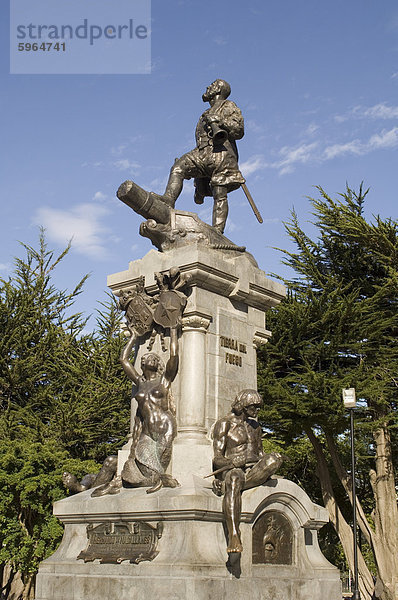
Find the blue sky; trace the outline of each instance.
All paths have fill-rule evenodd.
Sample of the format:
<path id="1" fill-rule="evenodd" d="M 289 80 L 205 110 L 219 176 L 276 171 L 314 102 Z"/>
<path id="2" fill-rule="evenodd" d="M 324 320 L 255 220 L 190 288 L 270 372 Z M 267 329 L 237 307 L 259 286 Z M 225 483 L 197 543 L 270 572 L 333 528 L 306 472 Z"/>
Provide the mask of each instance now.
<path id="1" fill-rule="evenodd" d="M 152 0 L 152 73 L 147 75 L 9 75 L 9 11 L 4 0 L 1 4 L 1 45 L 0 62 L 2 234 L 0 244 L 0 275 L 9 275 L 14 256 L 22 253 L 17 240 L 36 245 L 39 225 L 45 226 L 49 245 L 59 252 L 73 236 L 72 251 L 57 273 L 56 284 L 69 289 L 86 273 L 92 273 L 76 306 L 89 315 L 104 298 L 107 274 L 126 269 L 129 261 L 142 257 L 152 245 L 137 233 L 141 218 L 114 197 L 121 182 L 128 179 L 162 194 L 173 159 L 194 147 L 194 132 L 197 120 L 205 106 L 200 98 L 206 86 L 219 76 L 227 80 L 232 86 L 231 97 L 244 113 L 246 132 L 239 144 L 241 167 L 250 190 L 264 218 L 263 226 L 257 223 L 240 189 L 230 194 L 230 214 L 226 235 L 239 245 L 246 245 L 266 272 L 288 273 L 274 247 L 290 247 L 283 226 L 294 206 L 303 225 L 312 218 L 308 196 L 316 195 L 315 185 L 321 185 L 333 196 L 344 190 L 346 182 L 356 189 L 362 180 L 371 188 L 366 213 L 396 218 L 398 123 L 398 4 L 391 0 L 310 1 L 272 0 Z M 185 210 L 194 210 L 192 183 L 187 181 L 177 206 Z M 212 200 L 208 198 L 198 214 L 205 220 L 210 220 Z"/>

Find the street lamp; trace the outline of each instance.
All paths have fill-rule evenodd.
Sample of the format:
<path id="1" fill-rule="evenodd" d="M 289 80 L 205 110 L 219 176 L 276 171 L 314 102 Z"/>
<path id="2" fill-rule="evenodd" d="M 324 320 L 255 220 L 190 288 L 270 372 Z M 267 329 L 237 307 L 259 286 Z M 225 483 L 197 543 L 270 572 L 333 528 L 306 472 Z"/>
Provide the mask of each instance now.
<path id="1" fill-rule="evenodd" d="M 355 473 L 355 461 L 354 438 L 354 425 L 353 412 L 356 406 L 356 395 L 355 388 L 347 388 L 342 390 L 344 407 L 350 409 L 350 431 L 351 443 L 352 487 L 353 520 L 353 533 L 354 555 L 354 588 L 352 596 L 352 600 L 360 600 L 360 593 L 358 587 L 358 564 L 357 541 L 357 531 L 356 508 L 356 496 Z"/>

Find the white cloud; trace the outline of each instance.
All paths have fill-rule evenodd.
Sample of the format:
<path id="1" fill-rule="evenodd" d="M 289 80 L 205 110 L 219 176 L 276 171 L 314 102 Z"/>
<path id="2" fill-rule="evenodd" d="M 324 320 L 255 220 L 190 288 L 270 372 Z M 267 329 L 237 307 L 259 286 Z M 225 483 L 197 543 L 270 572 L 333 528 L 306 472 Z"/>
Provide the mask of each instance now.
<path id="1" fill-rule="evenodd" d="M 131 171 L 132 170 L 136 171 L 136 170 L 140 169 L 140 164 L 138 163 L 125 158 L 126 159 L 120 159 L 112 163 L 113 167 L 114 167 L 119 170 L 123 171 L 127 170 Z"/>
<path id="2" fill-rule="evenodd" d="M 109 214 L 109 210 L 103 206 L 85 203 L 74 206 L 69 210 L 62 210 L 49 207 L 42 207 L 38 209 L 34 217 L 33 222 L 45 228 L 48 239 L 64 246 L 72 239 L 72 247 L 78 252 L 91 258 L 102 259 L 107 256 L 106 243 L 109 233 L 109 229 L 101 223 L 101 219 Z"/>
<path id="3" fill-rule="evenodd" d="M 291 173 L 293 171 L 296 164 L 304 164 L 313 160 L 319 154 L 314 152 L 318 147 L 318 142 L 314 142 L 309 144 L 303 144 L 294 147 L 284 146 L 279 151 L 280 159 L 268 163 L 262 155 L 256 155 L 251 157 L 246 161 L 240 164 L 240 169 L 243 175 L 246 177 L 260 170 L 267 168 L 277 169 L 280 175 Z"/>
<path id="4" fill-rule="evenodd" d="M 398 72 L 394 72 L 391 76 L 391 80 L 392 79 L 398 78 Z"/>
<path id="5" fill-rule="evenodd" d="M 103 161 L 87 162 L 83 162 L 81 166 L 86 167 L 93 168 L 101 170 L 116 169 L 120 171 L 124 171 L 126 170 L 130 171 L 134 170 L 136 172 L 141 168 L 140 164 L 134 161 L 131 161 L 127 158 L 120 158 L 120 159 L 108 162 Z"/>
<path id="6" fill-rule="evenodd" d="M 390 130 L 384 130 L 379 134 L 374 134 L 369 140 L 368 145 L 369 151 L 376 149 L 392 148 L 398 145 L 398 127 L 395 127 Z"/>
<path id="7" fill-rule="evenodd" d="M 319 130 L 319 126 L 314 123 L 310 123 L 306 129 L 304 133 L 304 134 L 308 136 L 312 136 Z"/>
<path id="8" fill-rule="evenodd" d="M 81 166 L 85 168 L 86 167 L 92 167 L 97 169 L 101 169 L 107 166 L 106 165 L 103 161 L 96 161 L 91 163 L 86 161 L 82 163 Z"/>
<path id="9" fill-rule="evenodd" d="M 226 227 L 225 230 L 227 234 L 230 234 L 239 229 L 237 225 L 229 218 L 226 223 Z"/>
<path id="10" fill-rule="evenodd" d="M 123 153 L 125 149 L 126 149 L 128 144 L 124 143 L 122 143 L 115 147 L 112 147 L 111 150 L 111 154 L 118 156 Z"/>
<path id="11" fill-rule="evenodd" d="M 138 142 L 145 140 L 145 136 L 141 134 L 137 134 L 139 135 L 132 136 L 120 143 L 110 148 L 110 151 L 113 156 L 119 156 L 124 153 L 127 149 L 128 148 L 134 145 Z"/>
<path id="12" fill-rule="evenodd" d="M 358 140 L 354 140 L 349 142 L 341 144 L 334 144 L 326 147 L 323 153 L 323 160 L 329 160 L 341 155 L 349 153 L 354 154 L 361 154 L 361 144 Z"/>
<path id="13" fill-rule="evenodd" d="M 264 127 L 258 124 L 255 120 L 251 119 L 245 119 L 245 128 L 248 130 L 259 134 L 264 132 Z"/>
<path id="14" fill-rule="evenodd" d="M 200 207 L 198 206 L 196 210 L 197 210 L 198 215 L 202 221 L 209 223 L 213 222 L 212 221 L 213 202 L 209 199 L 205 199 L 205 203 Z"/>
<path id="15" fill-rule="evenodd" d="M 398 106 L 389 106 L 384 103 L 380 103 L 364 110 L 363 116 L 378 119 L 393 119 L 398 118 Z"/>
<path id="16" fill-rule="evenodd" d="M 280 174 L 286 174 L 292 171 L 294 167 L 297 163 L 303 164 L 307 163 L 314 158 L 314 151 L 318 146 L 317 141 L 310 144 L 302 144 L 296 147 L 290 147 L 286 146 L 281 149 L 279 153 L 283 158 L 279 161 L 277 161 L 272 165 L 276 168 L 280 170 Z"/>
<path id="17" fill-rule="evenodd" d="M 261 170 L 269 166 L 264 159 L 263 155 L 254 155 L 242 163 L 241 162 L 239 167 L 244 177 L 246 177 L 254 173 L 259 170 Z"/>
<path id="18" fill-rule="evenodd" d="M 0 263 L 0 270 L 3 271 L 8 271 L 12 268 L 11 267 L 10 263 Z"/>
<path id="19" fill-rule="evenodd" d="M 300 164 L 317 163 L 321 163 L 345 155 L 352 155 L 361 156 L 377 150 L 394 148 L 398 146 L 398 126 L 388 130 L 386 129 L 372 135 L 366 140 L 355 139 L 340 143 L 328 145 L 323 148 L 318 140 L 308 144 L 304 143 L 297 146 L 284 146 L 278 151 L 279 159 L 268 163 L 263 155 L 254 155 L 240 165 L 240 168 L 244 176 L 247 177 L 259 171 L 269 168 L 278 170 L 280 175 L 284 175 L 293 172 L 296 166 Z"/>
<path id="20" fill-rule="evenodd" d="M 165 176 L 156 178 L 155 178 L 151 180 L 147 186 L 146 188 L 144 183 L 143 187 L 152 191 L 159 194 L 163 194 L 165 190 L 168 180 L 168 175 Z"/>
<path id="21" fill-rule="evenodd" d="M 335 115 L 334 120 L 339 123 L 343 123 L 351 118 L 360 119 L 394 119 L 398 118 L 398 106 L 390 106 L 385 103 L 379 103 L 370 107 L 364 107 L 360 105 L 354 107 L 352 110 L 345 114 L 341 115 Z"/>
<path id="22" fill-rule="evenodd" d="M 107 196 L 102 192 L 100 191 L 96 191 L 93 197 L 94 202 L 95 201 L 102 201 L 106 200 Z"/>
<path id="23" fill-rule="evenodd" d="M 322 158 L 322 160 L 329 160 L 341 155 L 347 154 L 364 155 L 369 153 L 375 150 L 391 148 L 398 146 L 398 127 L 395 127 L 389 130 L 384 130 L 380 133 L 377 133 L 373 135 L 364 143 L 356 139 L 343 144 L 336 144 L 325 148 Z"/>

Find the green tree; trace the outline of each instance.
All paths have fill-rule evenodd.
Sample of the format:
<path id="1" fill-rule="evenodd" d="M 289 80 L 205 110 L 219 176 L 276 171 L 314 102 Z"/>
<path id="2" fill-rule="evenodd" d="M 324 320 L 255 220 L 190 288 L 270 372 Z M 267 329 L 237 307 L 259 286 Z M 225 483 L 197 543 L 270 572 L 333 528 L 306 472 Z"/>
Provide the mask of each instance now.
<path id="1" fill-rule="evenodd" d="M 123 341 L 120 331 L 120 319 L 114 302 L 109 300 L 101 304 L 94 333 L 85 334 L 86 319 L 72 311 L 75 299 L 81 293 L 85 278 L 81 280 L 72 292 L 57 289 L 52 282 L 52 273 L 69 251 L 69 247 L 57 257 L 48 249 L 42 232 L 37 250 L 24 244 L 26 259 L 16 258 L 14 274 L 7 280 L 0 280 L 0 569 L 6 571 L 5 592 L 16 579 L 22 580 L 22 599 L 31 597 L 35 574 L 40 562 L 54 551 L 62 536 L 62 526 L 52 515 L 52 503 L 65 496 L 61 474 L 66 470 L 79 475 L 97 471 L 104 458 L 120 447 L 128 430 L 130 395 L 129 384 L 123 376 L 118 360 Z"/>
<path id="2" fill-rule="evenodd" d="M 347 448 L 347 415 L 342 405 L 341 390 L 345 387 L 355 387 L 361 400 L 361 408 L 356 411 L 358 465 L 360 500 L 356 507 L 359 525 L 366 543 L 372 550 L 377 571 L 376 593 L 383 600 L 395 600 L 398 581 L 398 517 L 394 470 L 396 466 L 397 389 L 398 347 L 397 341 L 398 319 L 397 306 L 398 222 L 376 216 L 373 223 L 368 223 L 363 214 L 366 193 L 361 187 L 358 194 L 349 189 L 334 201 L 319 187 L 320 198 L 312 201 L 319 237 L 315 240 L 310 239 L 301 228 L 295 213 L 285 228 L 298 249 L 293 252 L 284 251 L 286 264 L 294 269 L 297 277 L 285 281 L 288 287 L 288 297 L 272 314 L 268 323 L 273 333 L 272 340 L 260 353 L 260 386 L 267 400 L 267 407 L 262 418 L 272 427 L 274 434 L 289 445 L 305 434 L 311 443 L 317 460 L 317 470 L 324 502 L 342 545 L 349 564 L 353 570 L 353 548 L 347 499 L 352 500 L 352 487 Z M 371 573 L 361 553 L 359 553 L 360 589 L 364 599 L 371 598 L 374 588 Z"/>

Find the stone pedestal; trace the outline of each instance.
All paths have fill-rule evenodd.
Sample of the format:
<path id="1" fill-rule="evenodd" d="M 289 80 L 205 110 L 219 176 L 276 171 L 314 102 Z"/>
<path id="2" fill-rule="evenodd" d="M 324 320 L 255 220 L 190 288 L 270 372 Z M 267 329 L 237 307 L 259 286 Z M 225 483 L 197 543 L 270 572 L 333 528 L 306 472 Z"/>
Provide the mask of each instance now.
<path id="1" fill-rule="evenodd" d="M 328 519 L 326 510 L 312 503 L 303 490 L 293 483 L 284 479 L 272 478 L 264 486 L 244 492 L 243 499 L 241 531 L 244 550 L 240 559 L 230 564 L 227 559 L 221 500 L 212 493 L 210 486 L 200 478 L 193 478 L 195 489 L 163 489 L 149 497 L 144 489 L 122 490 L 118 495 L 92 499 L 89 491 L 55 503 L 54 512 L 65 524 L 64 540 L 58 550 L 41 565 L 37 583 L 36 600 L 130 600 L 159 597 L 165 600 L 208 600 L 233 598 L 238 600 L 306 600 L 317 597 L 327 600 L 341 600 L 341 588 L 338 570 L 323 557 L 317 544 L 317 531 Z M 155 526 L 162 522 L 163 530 L 156 549 L 158 553 L 153 560 L 132 564 L 126 561 L 119 564 L 101 564 L 98 559 L 90 563 L 76 558 L 87 545 L 87 525 L 105 523 L 133 523 L 138 520 Z M 264 557 L 257 533 L 260 528 L 260 538 L 272 549 Z M 283 539 L 289 544 L 291 551 L 288 556 L 283 548 Z M 282 515 L 282 522 L 276 522 L 275 515 Z"/>
<path id="2" fill-rule="evenodd" d="M 341 589 L 338 570 L 327 562 L 318 548 L 317 531 L 328 520 L 326 510 L 313 504 L 303 490 L 291 482 L 274 477 L 261 487 L 243 492 L 241 532 L 244 551 L 230 562 L 227 556 L 221 499 L 213 494 L 210 479 L 204 479 L 212 470 L 211 430 L 216 420 L 228 413 L 235 395 L 244 388 L 257 388 L 256 348 L 271 337 L 265 323 L 265 311 L 279 302 L 284 296 L 284 286 L 267 279 L 250 254 L 213 248 L 197 243 L 162 252 L 152 250 L 142 259 L 130 263 L 128 270 L 109 276 L 108 285 L 114 292 L 134 286 L 143 275 L 148 294 L 156 292 L 154 273 L 176 267 L 190 276 L 191 290 L 183 316 L 180 342 L 180 367 L 171 389 L 177 409 L 178 434 L 174 442 L 170 472 L 181 484 L 181 488 L 160 490 L 149 496 L 144 489 L 122 489 L 118 495 L 92 498 L 90 490 L 54 503 L 54 513 L 65 525 L 65 534 L 59 549 L 41 565 L 37 580 L 36 600 L 131 600 L 145 597 L 160 597 L 165 600 L 224 600 L 228 598 L 258 600 L 307 600 L 312 597 L 320 597 L 324 600 L 341 600 Z M 124 550 L 132 544 L 148 544 L 151 538 L 151 551 L 145 550 L 136 564 L 124 559 Z M 122 563 L 100 563 L 107 554 L 121 553 Z M 119 454 L 119 473 L 128 454 L 128 445 Z M 136 361 L 147 351 L 146 343 L 137 348 Z M 83 562 L 92 550 L 96 558 L 91 562 Z M 158 339 L 153 349 L 163 355 Z M 89 537 L 96 550 L 88 549 Z"/>
<path id="3" fill-rule="evenodd" d="M 279 303 L 284 296 L 284 287 L 279 283 L 269 280 L 259 268 L 252 256 L 245 252 L 235 252 L 212 249 L 197 243 L 164 252 L 151 250 L 142 259 L 130 263 L 128 270 L 108 276 L 108 285 L 115 293 L 135 285 L 144 275 L 146 292 L 153 293 L 157 288 L 153 273 L 166 271 L 172 267 L 178 267 L 182 273 L 190 276 L 191 292 L 184 312 L 180 345 L 180 362 L 179 371 L 172 388 L 177 410 L 178 434 L 174 444 L 171 472 L 181 483 L 188 485 L 193 475 L 202 476 L 210 473 L 212 452 L 209 434 L 216 420 L 229 412 L 234 397 L 243 388 L 257 388 L 256 348 L 267 341 L 272 334 L 266 328 L 265 311 Z M 136 360 L 138 365 L 142 354 L 148 351 L 145 343 L 137 349 Z M 157 340 L 153 349 L 162 357 L 163 353 Z M 124 461 L 128 455 L 125 451 L 119 458 Z"/>

